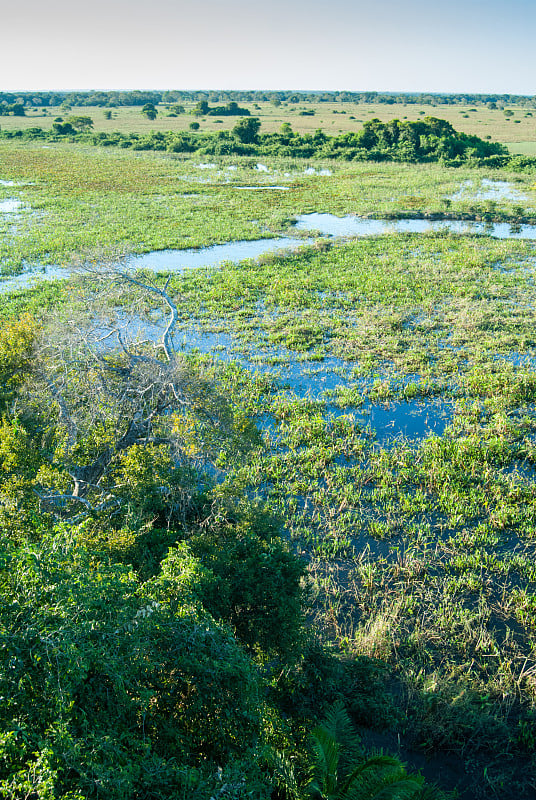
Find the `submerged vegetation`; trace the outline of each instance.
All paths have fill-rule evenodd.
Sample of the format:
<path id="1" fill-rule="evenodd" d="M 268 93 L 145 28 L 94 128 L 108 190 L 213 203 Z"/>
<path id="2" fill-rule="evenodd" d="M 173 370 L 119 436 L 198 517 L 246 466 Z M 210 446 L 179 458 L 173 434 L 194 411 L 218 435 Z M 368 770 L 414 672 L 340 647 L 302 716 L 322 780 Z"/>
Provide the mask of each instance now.
<path id="1" fill-rule="evenodd" d="M 501 172 L 501 147 L 460 137 L 439 121 L 368 125 L 341 149 L 366 149 L 368 161 L 300 161 L 277 140 L 276 157 L 256 158 L 268 142 L 245 114 L 239 123 L 242 137 L 227 138 L 249 155 L 200 162 L 198 154 L 87 147 L 93 133 L 59 136 L 45 145 L 17 136 L 0 140 L 0 257 L 4 276 L 54 263 L 68 267 L 64 280 L 0 296 L 0 794 L 8 798 L 94 799 L 351 800 L 374 798 L 442 798 L 454 788 L 461 798 L 531 798 L 536 786 L 536 566 L 536 346 L 535 242 L 448 233 L 393 234 L 346 240 L 316 238 L 295 251 L 270 253 L 253 260 L 168 274 L 137 266 L 132 254 L 281 235 L 299 214 L 323 211 L 390 217 L 466 218 L 520 223 L 536 216 L 532 173 Z M 325 137 L 318 150 L 326 160 L 337 150 L 337 137 Z"/>

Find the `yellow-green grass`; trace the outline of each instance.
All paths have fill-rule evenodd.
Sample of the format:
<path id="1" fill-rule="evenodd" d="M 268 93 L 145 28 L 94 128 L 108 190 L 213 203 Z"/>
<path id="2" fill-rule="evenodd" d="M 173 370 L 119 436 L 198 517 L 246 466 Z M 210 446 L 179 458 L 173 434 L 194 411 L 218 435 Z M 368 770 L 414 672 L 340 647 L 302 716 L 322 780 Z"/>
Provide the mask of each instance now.
<path id="1" fill-rule="evenodd" d="M 503 109 L 493 110 L 483 106 L 398 104 L 312 103 L 305 101 L 301 103 L 285 103 L 277 107 L 268 102 L 240 103 L 261 120 L 261 132 L 276 132 L 283 123 L 288 123 L 300 134 L 311 133 L 320 128 L 330 134 L 360 130 L 366 121 L 377 118 L 384 122 L 396 119 L 414 121 L 428 115 L 447 120 L 458 131 L 505 143 L 536 142 L 536 109 L 512 107 L 513 116 L 506 116 Z M 149 120 L 141 112 L 141 107 L 124 107 L 111 109 L 111 119 L 105 119 L 105 113 L 110 109 L 74 107 L 67 111 L 57 108 L 28 110 L 25 117 L 0 117 L 0 127 L 8 130 L 36 126 L 49 129 L 57 116 L 82 115 L 92 117 L 95 131 L 147 132 L 152 131 L 187 131 L 191 123 L 197 121 L 203 131 L 231 130 L 238 117 L 196 117 L 191 114 L 194 104 L 184 105 L 186 113 L 172 117 L 168 105 L 159 105 L 157 119 Z M 314 115 L 305 117 L 301 112 L 312 110 Z"/>
<path id="2" fill-rule="evenodd" d="M 536 141 L 528 141 L 524 142 L 513 142 L 508 144 L 508 148 L 511 153 L 532 156 L 536 156 Z"/>

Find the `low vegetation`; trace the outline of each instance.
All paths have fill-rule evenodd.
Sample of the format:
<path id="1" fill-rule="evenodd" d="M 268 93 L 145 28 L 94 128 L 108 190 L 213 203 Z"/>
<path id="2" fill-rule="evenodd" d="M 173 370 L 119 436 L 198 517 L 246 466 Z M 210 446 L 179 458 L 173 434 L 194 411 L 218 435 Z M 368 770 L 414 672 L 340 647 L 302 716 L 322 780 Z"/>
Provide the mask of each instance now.
<path id="1" fill-rule="evenodd" d="M 167 133 L 155 132 L 146 135 L 98 132 L 94 134 L 77 133 L 72 122 L 56 122 L 50 130 L 34 127 L 0 132 L 1 138 L 17 138 L 33 141 L 38 140 L 57 141 L 67 137 L 71 141 L 81 140 L 94 145 L 184 153 L 198 152 L 205 156 L 220 156 L 239 155 L 337 159 L 363 161 L 398 161 L 414 163 L 440 162 L 452 167 L 468 163 L 475 166 L 508 167 L 534 166 L 529 158 L 511 157 L 504 146 L 458 132 L 446 121 L 429 116 L 418 122 L 404 122 L 396 119 L 389 123 L 383 123 L 376 119 L 369 121 L 358 133 L 329 136 L 319 129 L 312 135 L 299 135 L 287 124 L 283 125 L 279 133 L 260 134 L 260 123 L 257 118 L 249 116 L 235 124 L 231 132 L 223 131 L 216 133 Z M 243 114 L 244 109 L 211 109 L 207 107 L 198 111 L 209 115 L 213 113 L 232 115 Z M 153 107 L 151 114 L 152 120 L 157 115 Z"/>
<path id="2" fill-rule="evenodd" d="M 342 800 L 446 798 L 452 789 L 462 798 L 532 798 L 536 784 L 534 481 L 536 423 L 534 241 L 447 233 L 393 234 L 343 241 L 321 239 L 250 261 L 169 274 L 137 269 L 131 254 L 282 234 L 298 213 L 320 212 L 529 221 L 536 215 L 532 173 L 500 170 L 501 147 L 460 137 L 442 122 L 369 124 L 342 148 L 366 147 L 376 160 L 310 160 L 267 156 L 260 165 L 255 150 L 264 140 L 253 115 L 242 115 L 232 139 L 250 155 L 214 156 L 87 147 L 92 132 L 62 135 L 46 143 L 7 136 L 0 142 L 2 197 L 22 205 L 1 215 L 3 275 L 50 263 L 69 266 L 65 280 L 2 294 L 0 352 L 0 795 L 28 799 Z M 334 148 L 337 137 L 325 137 L 322 148 Z"/>

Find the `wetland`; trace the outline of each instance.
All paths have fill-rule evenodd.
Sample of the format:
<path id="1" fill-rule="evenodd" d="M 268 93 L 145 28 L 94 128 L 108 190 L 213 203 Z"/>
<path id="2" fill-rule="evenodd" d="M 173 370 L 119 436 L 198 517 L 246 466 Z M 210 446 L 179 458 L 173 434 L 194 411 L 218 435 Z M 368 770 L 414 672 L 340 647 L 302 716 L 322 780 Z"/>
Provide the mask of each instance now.
<path id="1" fill-rule="evenodd" d="M 447 769 L 441 789 L 458 789 L 460 798 L 530 798 L 536 784 L 536 286 L 535 176 L 481 167 L 372 162 L 343 163 L 286 158 L 224 157 L 208 162 L 183 154 L 134 152 L 58 142 L 48 145 L 0 140 L 0 315 L 5 331 L 18 320 L 34 319 L 54 383 L 50 401 L 58 420 L 57 442 L 31 394 L 32 374 L 24 387 L 11 377 L 0 394 L 5 410 L 1 505 L 3 525 L 15 542 L 24 538 L 13 511 L 14 497 L 23 505 L 26 525 L 36 526 L 37 492 L 67 496 L 69 426 L 58 397 L 80 357 L 79 334 L 95 364 L 127 349 L 140 363 L 153 346 L 166 347 L 163 335 L 174 307 L 172 347 L 184 370 L 200 378 L 192 410 L 169 410 L 180 445 L 180 481 L 191 468 L 206 495 L 180 510 L 180 528 L 203 502 L 212 525 L 217 510 L 245 530 L 240 503 L 247 503 L 278 521 L 285 546 L 302 564 L 307 627 L 317 637 L 306 658 L 275 670 L 269 690 L 289 715 L 299 706 L 299 721 L 308 719 L 330 657 L 337 665 L 326 703 L 343 698 L 357 726 L 380 744 L 398 736 L 399 753 L 425 754 L 430 765 L 456 758 L 457 779 Z M 114 486 L 107 476 L 93 511 L 81 522 L 61 508 L 55 523 L 64 531 L 70 524 L 95 563 L 112 563 L 121 549 L 124 564 L 145 574 L 137 561 L 159 538 L 175 547 L 156 487 L 169 480 L 168 499 L 179 481 L 159 451 L 160 427 L 147 448 L 154 461 L 121 456 L 116 485 L 142 486 L 154 507 L 137 494 L 125 513 L 98 510 Z M 82 464 L 87 449 L 107 453 L 109 433 L 94 410 L 94 433 L 70 457 Z M 207 577 L 182 555 L 182 593 Z M 153 573 L 143 602 L 163 602 Z M 90 382 L 105 379 L 90 365 L 80 391 L 90 396 Z M 195 536 L 204 571 L 216 557 Z M 268 674 L 271 660 L 256 641 L 250 647 Z M 21 447 L 23 442 L 39 441 L 48 461 Z M 342 677 L 361 669 L 349 690 Z M 9 360 L 0 346 L 0 374 Z M 220 420 L 217 436 L 207 418 Z M 284 725 L 273 737 L 290 736 Z M 217 546 L 230 547 L 226 532 Z M 59 342 L 70 350 L 59 358 Z"/>

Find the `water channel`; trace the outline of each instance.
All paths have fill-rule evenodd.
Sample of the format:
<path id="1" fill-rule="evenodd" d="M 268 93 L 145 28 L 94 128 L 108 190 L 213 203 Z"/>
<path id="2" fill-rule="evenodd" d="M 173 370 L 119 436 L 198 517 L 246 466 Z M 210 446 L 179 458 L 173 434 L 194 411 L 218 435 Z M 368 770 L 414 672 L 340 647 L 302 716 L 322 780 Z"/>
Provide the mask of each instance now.
<path id="1" fill-rule="evenodd" d="M 226 360 L 238 360 L 245 369 L 269 374 L 296 397 L 326 400 L 325 412 L 339 414 L 342 410 L 331 406 L 328 397 L 330 391 L 349 382 L 349 363 L 329 357 L 320 365 L 296 360 L 292 353 L 281 354 L 284 367 L 279 369 L 270 364 L 270 360 L 246 355 L 230 334 L 213 335 L 192 327 L 176 332 L 176 344 L 184 351 L 198 350 Z M 511 225 L 453 221 L 432 221 L 417 219 L 394 220 L 372 219 L 351 215 L 340 217 L 330 214 L 314 213 L 296 216 L 295 229 L 326 237 L 346 238 L 395 233 L 424 233 L 441 230 L 459 234 L 483 234 L 502 239 L 511 238 L 536 239 L 536 226 L 522 225 L 512 229 Z M 367 401 L 352 413 L 374 436 L 377 442 L 384 446 L 401 439 L 419 440 L 430 434 L 441 435 L 452 418 L 452 404 L 444 401 L 422 399 L 413 401 L 401 401 L 379 404 Z M 133 257 L 127 262 L 130 268 L 179 273 L 193 269 L 218 267 L 225 263 L 257 258 L 268 253 L 289 251 L 312 243 L 314 238 L 288 237 L 233 242 L 199 249 L 164 250 Z M 38 280 L 54 280 L 69 277 L 69 271 L 56 266 L 48 266 L 37 272 L 28 272 L 0 283 L 0 294 L 30 287 Z M 151 338 L 158 338 L 159 325 L 139 320 L 136 335 Z"/>
<path id="2" fill-rule="evenodd" d="M 493 223 L 440 220 L 407 219 L 397 220 L 374 219 L 350 215 L 339 217 L 325 212 L 297 215 L 294 227 L 297 231 L 313 233 L 317 236 L 342 238 L 359 237 L 398 233 L 424 233 L 444 231 L 460 235 L 480 234 L 500 239 L 536 239 L 536 225 L 511 225 L 507 223 Z M 288 236 L 247 241 L 237 241 L 197 249 L 167 250 L 156 251 L 131 258 L 128 265 L 134 269 L 146 269 L 179 273 L 202 267 L 217 267 L 228 261 L 236 262 L 247 259 L 254 259 L 271 252 L 290 250 L 312 243 L 313 239 Z M 9 278 L 0 283 L 0 293 L 7 293 L 32 286 L 40 279 L 56 280 L 61 277 L 69 278 L 69 271 L 55 266 L 49 266 L 32 270 L 13 278 Z M 3 211 L 17 211 L 17 206 L 4 207 Z M 19 201 L 3 201 L 11 204 Z"/>

